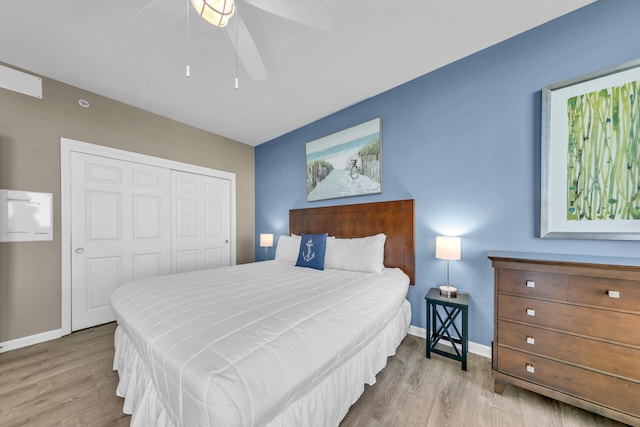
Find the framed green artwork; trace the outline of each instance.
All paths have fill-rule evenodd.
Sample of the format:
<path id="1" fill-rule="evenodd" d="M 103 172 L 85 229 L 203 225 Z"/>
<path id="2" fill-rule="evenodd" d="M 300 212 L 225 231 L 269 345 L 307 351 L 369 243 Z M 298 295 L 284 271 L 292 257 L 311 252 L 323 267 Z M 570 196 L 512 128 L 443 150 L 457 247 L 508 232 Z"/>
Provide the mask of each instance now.
<path id="1" fill-rule="evenodd" d="M 540 236 L 544 238 L 640 240 L 640 59 L 610 69 L 569 81 L 555 84 L 542 89 L 541 194 L 541 219 Z"/>

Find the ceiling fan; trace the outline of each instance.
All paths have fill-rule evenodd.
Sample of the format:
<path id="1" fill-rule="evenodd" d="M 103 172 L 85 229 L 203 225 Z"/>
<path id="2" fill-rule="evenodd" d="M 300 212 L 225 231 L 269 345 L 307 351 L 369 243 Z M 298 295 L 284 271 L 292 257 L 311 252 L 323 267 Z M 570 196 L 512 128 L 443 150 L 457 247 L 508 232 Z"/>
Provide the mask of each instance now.
<path id="1" fill-rule="evenodd" d="M 240 16 L 237 3 L 244 3 L 294 22 L 313 27 L 326 30 L 331 28 L 335 13 L 335 4 L 328 0 L 181 0 L 151 0 L 130 18 L 130 23 L 159 31 L 168 28 L 180 20 L 185 19 L 185 15 L 194 11 L 208 21 L 227 33 L 235 49 L 239 60 L 253 82 L 266 79 L 268 75 L 262 58 L 248 28 Z M 216 9 L 219 13 L 211 18 L 212 9 Z M 185 1 L 189 2 L 194 7 L 185 6 Z"/>

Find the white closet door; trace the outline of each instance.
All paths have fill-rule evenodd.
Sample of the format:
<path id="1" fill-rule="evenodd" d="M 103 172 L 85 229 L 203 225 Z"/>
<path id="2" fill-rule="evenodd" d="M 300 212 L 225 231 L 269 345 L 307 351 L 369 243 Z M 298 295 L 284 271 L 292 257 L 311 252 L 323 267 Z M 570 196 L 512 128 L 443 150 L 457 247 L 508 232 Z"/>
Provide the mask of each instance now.
<path id="1" fill-rule="evenodd" d="M 172 247 L 172 267 L 174 273 L 226 266 L 230 266 L 230 181 L 226 179 L 171 170 L 173 232 Z"/>
<path id="2" fill-rule="evenodd" d="M 74 152 L 72 156 L 71 178 L 72 254 L 72 330 L 78 330 L 115 320 L 110 303 L 111 294 L 119 286 L 130 281 L 171 273 L 171 262 L 170 173 L 169 169 Z"/>

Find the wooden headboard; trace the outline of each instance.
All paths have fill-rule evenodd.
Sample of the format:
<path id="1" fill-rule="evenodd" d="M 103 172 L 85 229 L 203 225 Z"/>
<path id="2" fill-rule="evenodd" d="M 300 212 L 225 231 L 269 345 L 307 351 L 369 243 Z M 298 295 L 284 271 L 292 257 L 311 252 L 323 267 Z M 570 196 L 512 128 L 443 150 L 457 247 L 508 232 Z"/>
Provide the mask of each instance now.
<path id="1" fill-rule="evenodd" d="M 312 234 L 326 233 L 339 238 L 348 238 L 363 237 L 383 233 L 387 235 L 385 246 L 385 258 L 384 263 L 386 267 L 399 267 L 409 276 L 411 285 L 415 283 L 414 211 L 414 200 L 395 201 L 323 207 L 290 210 L 289 217 L 290 233 L 295 234 L 307 233 Z"/>

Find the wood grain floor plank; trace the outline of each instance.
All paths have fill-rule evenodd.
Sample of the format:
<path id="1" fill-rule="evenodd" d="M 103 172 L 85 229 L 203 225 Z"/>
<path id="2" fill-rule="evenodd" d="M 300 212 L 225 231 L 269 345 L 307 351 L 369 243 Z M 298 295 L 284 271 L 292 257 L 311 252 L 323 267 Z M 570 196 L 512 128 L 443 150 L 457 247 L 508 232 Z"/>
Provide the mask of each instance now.
<path id="1" fill-rule="evenodd" d="M 494 394 L 490 360 L 469 354 L 468 371 L 462 371 L 458 362 L 434 354 L 431 359 L 425 359 L 425 340 L 412 336 L 407 336 L 393 357 L 389 358 L 387 367 L 377 376 L 375 386 L 365 386 L 365 392 L 352 407 L 339 426 L 344 427 L 440 427 L 444 426 L 507 427 L 589 427 L 593 426 L 618 427 L 622 424 L 513 386 L 508 386 L 502 395 Z M 0 354 L 0 425 L 8 427 L 35 427 L 106 426 L 123 427 L 129 425 L 130 417 L 122 413 L 123 399 L 114 395 L 119 376 L 112 371 L 114 323 L 72 333 L 60 339 Z"/>
<path id="2" fill-rule="evenodd" d="M 407 336 L 401 345 L 396 356 L 401 359 L 405 366 L 402 379 L 394 377 L 392 384 L 386 384 L 384 370 L 379 376 L 381 380 L 371 387 L 366 387 L 364 392 L 341 423 L 341 427 L 372 425 L 370 420 L 380 421 L 380 425 L 434 427 L 448 426 L 509 427 L 527 427 L 532 426 L 589 427 L 594 426 L 621 427 L 620 423 L 509 385 L 502 396 L 493 392 L 493 381 L 491 375 L 491 363 L 489 359 L 470 354 L 467 372 L 462 371 L 458 362 L 436 355 L 429 359 L 425 359 L 425 340 L 412 336 Z M 392 387 L 392 397 L 388 397 L 382 389 Z"/>

